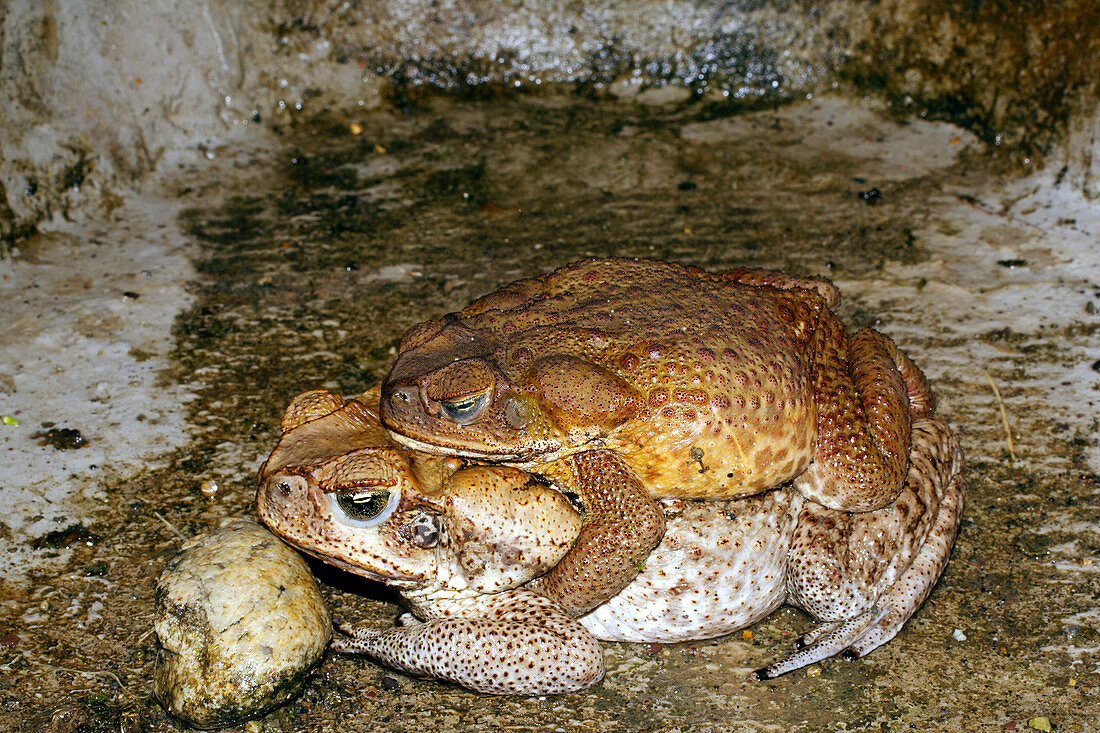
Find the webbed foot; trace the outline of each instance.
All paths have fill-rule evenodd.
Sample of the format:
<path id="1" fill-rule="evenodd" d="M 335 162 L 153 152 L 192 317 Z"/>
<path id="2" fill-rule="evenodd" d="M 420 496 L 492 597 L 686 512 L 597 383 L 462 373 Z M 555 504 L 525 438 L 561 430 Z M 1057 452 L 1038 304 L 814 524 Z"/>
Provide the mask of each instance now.
<path id="1" fill-rule="evenodd" d="M 914 422 L 910 467 L 905 488 L 893 505 L 865 514 L 834 513 L 806 503 L 800 512 L 789 561 L 789 600 L 823 621 L 799 640 L 795 653 L 754 673 L 756 679 L 769 679 L 841 653 L 845 659 L 860 658 L 892 639 L 930 594 L 947 563 L 961 517 L 964 489 L 961 478 L 962 458 L 956 438 L 946 424 L 937 419 L 921 418 Z"/>
<path id="2" fill-rule="evenodd" d="M 304 392 L 296 396 L 284 412 L 281 421 L 281 431 L 285 433 L 308 422 L 325 416 L 341 408 L 345 404 L 343 398 L 330 391 L 321 389 Z"/>

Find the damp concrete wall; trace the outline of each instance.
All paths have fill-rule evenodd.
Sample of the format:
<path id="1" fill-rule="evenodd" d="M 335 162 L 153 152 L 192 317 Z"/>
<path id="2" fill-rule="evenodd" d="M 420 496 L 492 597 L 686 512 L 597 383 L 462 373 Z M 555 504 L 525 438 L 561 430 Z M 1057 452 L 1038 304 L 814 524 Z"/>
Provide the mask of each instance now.
<path id="1" fill-rule="evenodd" d="M 221 135 L 234 126 L 254 124 L 273 107 L 275 97 L 294 99 L 303 72 L 314 73 L 324 86 L 342 93 L 343 76 L 319 61 L 278 47 L 278 10 L 267 3 L 193 0 L 123 0 L 12 0 L 4 16 L 0 70 L 0 100 L 5 114 L 0 140 L 0 225 L 9 239 L 20 237 L 42 220 L 115 207 L 119 190 L 150 170 L 167 151 L 204 138 Z M 362 84 L 357 73 L 354 86 Z"/>
<path id="2" fill-rule="evenodd" d="M 1088 32 L 1100 22 L 1100 7 L 1089 0 L 1021 4 L 1006 0 L 961 4 L 939 0 L 888 0 L 871 6 L 848 0 L 699 0 L 577 3 L 560 0 L 418 0 L 383 2 L 256 0 L 9 0 L 2 19 L 0 59 L 0 237 L 9 245 L 52 217 L 78 217 L 117 206 L 118 195 L 172 149 L 252 124 L 261 136 L 305 115 L 375 106 L 426 86 L 465 91 L 570 83 L 598 93 L 661 99 L 662 93 L 722 106 L 781 102 L 830 88 L 882 97 L 901 113 L 936 117 L 964 125 L 1026 166 L 1057 151 L 1071 150 L 1067 171 L 1078 187 L 1096 188 L 1096 80 L 1100 75 L 1100 35 Z M 1059 144 L 1075 131 L 1069 148 Z"/>

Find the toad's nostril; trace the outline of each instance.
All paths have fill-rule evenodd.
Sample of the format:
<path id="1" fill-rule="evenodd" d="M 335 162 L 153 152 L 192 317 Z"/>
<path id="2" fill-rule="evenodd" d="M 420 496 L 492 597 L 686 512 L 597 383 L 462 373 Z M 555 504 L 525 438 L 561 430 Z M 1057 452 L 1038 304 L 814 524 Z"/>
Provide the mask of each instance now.
<path id="1" fill-rule="evenodd" d="M 287 505 L 293 501 L 296 491 L 299 486 L 299 478 L 292 475 L 283 474 L 274 476 L 268 479 L 259 495 L 263 500 L 276 505 Z"/>
<path id="2" fill-rule="evenodd" d="M 427 396 L 427 392 L 422 386 L 414 384 L 393 389 L 389 402 L 390 408 L 394 413 L 409 415 L 416 412 L 416 405 L 419 404 L 424 411 L 430 414 L 437 408 Z"/>

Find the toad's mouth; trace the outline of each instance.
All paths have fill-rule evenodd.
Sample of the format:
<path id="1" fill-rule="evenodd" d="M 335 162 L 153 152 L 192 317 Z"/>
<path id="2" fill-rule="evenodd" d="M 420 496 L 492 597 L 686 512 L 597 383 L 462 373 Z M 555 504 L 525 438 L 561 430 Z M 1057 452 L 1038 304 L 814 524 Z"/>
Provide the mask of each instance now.
<path id="1" fill-rule="evenodd" d="M 409 573 L 400 573 L 386 574 L 369 570 L 353 562 L 325 554 L 317 550 L 312 550 L 307 547 L 299 547 L 306 553 L 334 567 L 370 580 L 376 581 L 400 589 L 414 589 L 425 584 L 425 578 Z"/>
<path id="2" fill-rule="evenodd" d="M 530 457 L 517 453 L 491 452 L 474 450 L 435 443 L 428 443 L 394 431 L 390 429 L 390 433 L 394 440 L 405 447 L 431 454 L 451 456 L 491 461 L 515 461 Z"/>
<path id="3" fill-rule="evenodd" d="M 392 430 L 390 434 L 393 439 L 404 447 L 435 455 L 453 456 L 474 461 L 508 465 L 528 471 L 537 470 L 538 466 L 561 458 L 567 452 L 560 442 L 549 440 L 540 441 L 530 446 L 526 446 L 523 452 L 480 450 L 438 443 L 429 443 Z"/>

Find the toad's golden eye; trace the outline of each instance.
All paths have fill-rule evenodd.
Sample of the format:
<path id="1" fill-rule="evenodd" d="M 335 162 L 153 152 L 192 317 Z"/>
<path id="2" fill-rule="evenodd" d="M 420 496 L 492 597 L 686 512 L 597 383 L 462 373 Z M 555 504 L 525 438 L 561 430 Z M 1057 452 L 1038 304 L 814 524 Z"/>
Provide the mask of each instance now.
<path id="1" fill-rule="evenodd" d="M 489 389 L 485 391 L 453 400 L 444 400 L 440 401 L 441 410 L 446 417 L 458 423 L 468 423 L 479 417 L 489 404 L 491 396 Z"/>
<path id="2" fill-rule="evenodd" d="M 382 489 L 370 489 L 368 490 L 358 490 L 338 491 L 328 495 L 336 519 L 351 526 L 368 527 L 383 523 L 397 507 L 400 493 Z"/>

